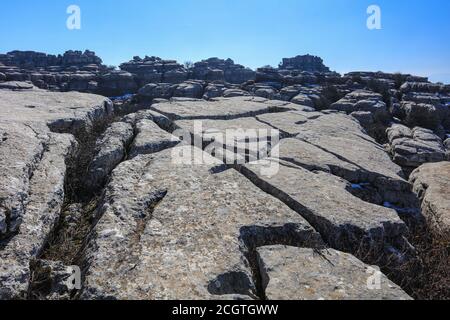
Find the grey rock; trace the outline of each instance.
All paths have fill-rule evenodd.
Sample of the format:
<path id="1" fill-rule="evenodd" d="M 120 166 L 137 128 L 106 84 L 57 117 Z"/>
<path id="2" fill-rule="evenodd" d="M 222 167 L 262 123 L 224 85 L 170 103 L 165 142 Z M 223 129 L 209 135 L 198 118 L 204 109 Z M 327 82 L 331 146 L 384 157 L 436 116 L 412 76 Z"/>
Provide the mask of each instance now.
<path id="1" fill-rule="evenodd" d="M 145 120 L 145 119 L 138 122 L 135 129 L 136 135 L 135 139 L 131 145 L 129 155 L 128 154 L 129 159 L 134 158 L 139 155 L 148 154 L 159 152 L 165 149 L 173 147 L 180 143 L 180 140 L 158 127 L 156 123 L 150 120 Z"/>
<path id="2" fill-rule="evenodd" d="M 22 214 L 20 228 L 12 238 L 0 243 L 0 299 L 22 299 L 27 297 L 30 274 L 30 261 L 36 258 L 43 249 L 50 233 L 59 221 L 59 217 L 64 200 L 64 183 L 66 175 L 66 160 L 70 159 L 75 151 L 76 143 L 72 135 L 50 134 L 46 149 L 27 184 L 27 188 L 24 192 L 26 208 L 26 214 Z M 5 202 L 1 203 L 0 211 L 4 213 Z M 9 197 L 5 199 L 7 207 L 9 201 L 14 198 Z M 2 181 L 1 187 L 5 186 Z M 4 168 L 2 163 L 2 173 Z"/>
<path id="3" fill-rule="evenodd" d="M 387 131 L 389 142 L 389 149 L 394 161 L 398 164 L 405 167 L 416 168 L 425 163 L 430 162 L 439 162 L 445 160 L 445 151 L 442 140 L 431 130 L 417 127 L 412 130 L 405 126 L 397 124 L 393 124 Z"/>
<path id="4" fill-rule="evenodd" d="M 444 145 L 446 149 L 446 160 L 450 161 L 450 138 L 449 138 L 444 141 Z"/>
<path id="5" fill-rule="evenodd" d="M 414 171 L 410 177 L 410 181 L 413 185 L 413 189 L 417 194 L 422 202 L 422 212 L 429 222 L 432 227 L 443 232 L 448 232 L 450 229 L 450 198 L 448 190 L 450 183 L 450 162 L 440 162 L 438 163 L 424 164 Z"/>
<path id="6" fill-rule="evenodd" d="M 228 89 L 224 91 L 223 96 L 227 98 L 238 97 L 243 96 L 247 96 L 251 95 L 247 92 L 243 90 L 237 89 Z"/>
<path id="7" fill-rule="evenodd" d="M 32 295 L 28 298 L 38 300 L 42 299 L 51 300 L 70 300 L 73 290 L 70 289 L 69 281 L 73 275 L 72 270 L 61 262 L 44 260 L 32 260 L 31 265 L 33 272 L 32 277 L 37 280 L 36 282 L 36 286 L 31 288 Z"/>
<path id="8" fill-rule="evenodd" d="M 205 89 L 204 94 L 202 98 L 206 100 L 209 100 L 215 98 L 222 97 L 224 93 L 225 90 L 227 90 L 227 87 L 223 84 L 217 84 L 213 83 L 215 84 L 208 84 Z"/>
<path id="9" fill-rule="evenodd" d="M 290 69 L 302 71 L 317 72 L 328 72 L 331 70 L 323 64 L 323 60 L 319 57 L 308 55 L 301 56 L 297 56 L 293 58 L 284 58 L 282 63 L 280 65 L 280 69 Z"/>
<path id="10" fill-rule="evenodd" d="M 370 112 L 372 113 L 375 119 L 381 119 L 387 115 L 387 108 L 386 104 L 382 100 L 382 95 L 369 91 L 363 90 L 357 90 L 347 95 L 342 99 L 335 103 L 329 107 L 336 110 L 343 111 L 349 114 L 353 112 L 361 111 Z"/>
<path id="11" fill-rule="evenodd" d="M 319 252 L 312 249 L 281 246 L 258 247 L 258 261 L 267 300 L 412 300 L 407 294 L 378 270 L 363 263 L 351 255 L 331 249 L 323 250 Z M 369 276 L 379 273 L 380 281 L 380 288 L 372 288 Z"/>
<path id="12" fill-rule="evenodd" d="M 300 107 L 294 104 L 290 104 L 280 101 L 270 101 L 261 98 L 245 97 L 235 97 L 231 98 L 218 98 L 211 102 L 202 100 L 172 101 L 153 104 L 151 108 L 156 111 L 166 116 L 171 120 L 220 119 L 233 119 L 241 117 L 247 117 L 265 113 L 281 111 L 297 110 Z"/>
<path id="13" fill-rule="evenodd" d="M 447 114 L 447 107 L 443 106 L 439 104 L 436 105 L 420 103 L 408 102 L 404 101 L 400 105 L 401 112 L 405 115 L 403 120 L 407 126 L 412 127 L 418 126 L 430 129 L 436 129 L 442 122 L 446 118 Z"/>
<path id="14" fill-rule="evenodd" d="M 293 103 L 310 107 L 314 108 L 314 104 L 313 100 L 306 95 L 304 94 L 298 94 L 290 100 Z"/>
<path id="15" fill-rule="evenodd" d="M 202 98 L 204 90 L 203 83 L 199 82 L 191 81 L 187 81 L 176 86 L 174 90 L 173 96 L 176 97 L 181 97 L 194 98 L 198 99 Z"/>
<path id="16" fill-rule="evenodd" d="M 170 99 L 173 95 L 174 89 L 172 85 L 167 83 L 161 83 L 157 84 L 153 83 L 150 83 L 141 88 L 138 92 L 138 96 L 145 99 L 151 100 L 159 98 L 166 99 Z"/>
<path id="17" fill-rule="evenodd" d="M 37 89 L 33 84 L 26 82 L 12 81 L 8 81 L 0 84 L 0 89 L 5 90 L 13 90 L 17 91 L 24 90 L 35 90 Z"/>
<path id="18" fill-rule="evenodd" d="M 197 79 L 209 81 L 225 81 L 234 84 L 240 84 L 250 80 L 255 80 L 255 72 L 239 64 L 235 64 L 233 60 L 229 59 L 225 60 L 217 58 L 212 58 L 195 63 L 191 71 L 194 78 Z"/>
<path id="19" fill-rule="evenodd" d="M 374 263 L 382 261 L 400 264 L 412 254 L 408 250 L 409 245 L 405 239 L 408 233 L 408 228 L 394 210 L 390 209 L 364 201 L 352 194 L 349 182 L 325 172 L 313 172 L 293 164 L 279 163 L 278 170 L 273 170 L 275 174 L 264 174 L 263 167 L 277 168 L 277 160 L 261 160 L 256 162 L 248 163 L 240 168 L 241 172 L 255 184 L 270 194 L 282 200 L 304 217 L 322 236 L 327 243 L 334 249 L 351 253 L 367 263 Z"/>
<path id="20" fill-rule="evenodd" d="M 100 220 L 96 226 L 87 254 L 90 265 L 82 294 L 82 299 L 93 299 L 110 298 L 143 300 L 188 298 L 193 299 L 220 299 L 235 294 L 257 299 L 257 295 L 248 258 L 249 251 L 260 245 L 295 243 L 302 246 L 311 247 L 323 246 L 322 240 L 304 219 L 277 200 L 267 195 L 233 170 L 213 173 L 213 168 L 220 166 L 220 162 L 204 154 L 201 150 L 190 147 L 178 147 L 155 154 L 140 156 L 119 165 L 113 173 L 102 203 Z M 176 164 L 173 155 L 184 153 L 205 159 L 202 165 Z"/>
<path id="21" fill-rule="evenodd" d="M 122 122 L 115 122 L 105 132 L 101 138 L 97 141 L 95 154 L 94 158 L 89 166 L 88 179 L 87 178 L 88 187 L 95 189 L 101 186 L 105 181 L 107 177 L 111 172 L 125 157 L 129 146 L 134 137 L 134 129 L 130 124 Z"/>
<path id="22" fill-rule="evenodd" d="M 127 72 L 121 71 L 112 71 L 108 73 L 101 75 L 98 80 L 98 86 L 97 90 L 102 94 L 106 96 L 120 96 L 125 94 L 134 93 L 139 88 L 132 74 Z M 88 86 L 88 90 L 92 92 L 94 88 Z"/>

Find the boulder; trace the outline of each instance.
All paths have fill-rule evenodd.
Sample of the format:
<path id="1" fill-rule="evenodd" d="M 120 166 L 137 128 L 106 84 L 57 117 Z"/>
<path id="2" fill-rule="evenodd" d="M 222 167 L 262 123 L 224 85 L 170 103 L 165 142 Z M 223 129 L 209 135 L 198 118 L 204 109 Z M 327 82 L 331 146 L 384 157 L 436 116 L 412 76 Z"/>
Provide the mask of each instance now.
<path id="1" fill-rule="evenodd" d="M 150 83 L 142 87 L 138 92 L 138 96 L 140 99 L 147 100 L 151 100 L 159 98 L 165 99 L 169 99 L 173 96 L 174 88 L 171 84 L 165 83 L 160 83 L 156 84 L 154 83 Z"/>
<path id="2" fill-rule="evenodd" d="M 135 130 L 135 138 L 130 147 L 128 158 L 132 159 L 140 155 L 150 154 L 158 152 L 175 146 L 180 143 L 180 140 L 159 127 L 156 123 L 151 120 L 143 119 L 136 123 Z"/>
<path id="3" fill-rule="evenodd" d="M 225 81 L 234 84 L 240 84 L 250 80 L 254 80 L 255 76 L 255 72 L 241 65 L 235 64 L 233 60 L 229 59 L 225 60 L 217 58 L 212 58 L 195 63 L 191 70 L 190 70 L 193 77 L 195 79 L 210 81 Z"/>
<path id="4" fill-rule="evenodd" d="M 416 192 L 422 203 L 422 213 L 434 229 L 440 230 L 442 232 L 448 232 L 450 229 L 450 194 L 448 191 L 450 184 L 450 162 L 441 162 L 437 163 L 430 163 L 422 165 L 413 172 L 410 177 L 410 181 L 413 185 L 414 192 Z"/>
<path id="5" fill-rule="evenodd" d="M 272 244 L 286 244 L 317 248 L 324 245 L 320 237 L 303 218 L 276 199 L 268 196 L 234 170 L 213 170 L 222 163 L 204 154 L 201 150 L 186 146 L 150 155 L 140 156 L 121 164 L 113 173 L 100 206 L 101 218 L 95 227 L 93 235 L 87 249 L 87 257 L 90 267 L 87 273 L 81 297 L 85 299 L 103 299 L 107 298 L 149 300 L 160 299 L 227 299 L 234 298 L 257 299 L 260 295 L 253 277 L 251 252 L 257 247 Z M 191 165 L 174 161 L 179 154 L 191 155 L 204 160 L 203 164 Z"/>
<path id="6" fill-rule="evenodd" d="M 245 96 L 249 96 L 250 94 L 246 91 L 238 89 L 228 89 L 223 92 L 223 97 L 229 98 L 236 97 Z"/>
<path id="7" fill-rule="evenodd" d="M 433 105 L 434 104 L 417 103 L 413 102 L 403 101 L 400 105 L 400 111 L 404 115 L 403 119 L 406 125 L 410 127 L 418 126 L 430 129 L 434 129 L 438 128 L 446 117 L 448 112 L 448 108 L 444 106 L 439 104 Z"/>
<path id="8" fill-rule="evenodd" d="M 358 111 L 368 112 L 372 113 L 375 119 L 382 119 L 387 116 L 387 108 L 386 103 L 383 102 L 383 98 L 380 94 L 365 90 L 358 90 L 348 94 L 342 99 L 335 103 L 331 104 L 330 108 L 336 110 L 343 111 L 349 114 L 353 112 L 360 112 Z"/>
<path id="9" fill-rule="evenodd" d="M 445 151 L 442 140 L 430 130 L 424 128 L 416 127 L 412 130 L 405 126 L 399 124 L 395 124 L 387 129 L 387 133 L 389 142 L 389 150 L 394 161 L 398 164 L 404 167 L 408 167 L 413 169 L 418 167 L 427 162 L 439 162 L 445 160 Z"/>
<path id="10" fill-rule="evenodd" d="M 291 99 L 290 102 L 297 104 L 314 108 L 314 104 L 313 100 L 306 95 L 304 94 L 298 94 Z"/>
<path id="11" fill-rule="evenodd" d="M 257 249 L 259 269 L 261 274 L 263 287 L 265 291 L 265 295 L 268 300 L 412 300 L 409 296 L 399 287 L 391 281 L 377 269 L 365 264 L 351 255 L 331 249 L 323 250 L 319 252 L 309 248 L 300 248 L 285 246 L 266 246 Z M 379 275 L 379 287 L 369 281 L 371 275 Z"/>
<path id="12" fill-rule="evenodd" d="M 186 81 L 174 87 L 174 91 L 173 96 L 176 97 L 185 97 L 190 98 L 201 99 L 203 95 L 204 90 L 204 86 L 202 82 L 190 81 Z"/>

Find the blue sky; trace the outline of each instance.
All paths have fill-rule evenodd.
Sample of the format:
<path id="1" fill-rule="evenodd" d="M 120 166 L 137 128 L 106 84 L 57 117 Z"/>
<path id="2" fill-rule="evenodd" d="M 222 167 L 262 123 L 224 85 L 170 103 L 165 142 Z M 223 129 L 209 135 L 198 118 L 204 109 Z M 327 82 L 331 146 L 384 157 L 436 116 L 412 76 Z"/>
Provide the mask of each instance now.
<path id="1" fill-rule="evenodd" d="M 0 15 L 0 53 L 16 49 L 60 53 L 69 49 L 92 49 L 110 66 L 129 60 L 135 55 L 155 55 L 180 61 L 195 61 L 214 56 L 233 59 L 237 62 L 253 68 L 268 64 L 277 65 L 282 58 L 308 53 L 321 56 L 327 65 L 339 72 L 358 70 L 404 72 L 431 76 L 432 80 L 450 83 L 450 1 L 445 0 L 225 0 L 38 0 L 2 1 Z M 73 3 L 81 8 L 82 29 L 71 31 L 66 28 L 66 8 Z M 380 5 L 382 12 L 382 30 L 367 30 L 367 7 L 372 4 Z"/>

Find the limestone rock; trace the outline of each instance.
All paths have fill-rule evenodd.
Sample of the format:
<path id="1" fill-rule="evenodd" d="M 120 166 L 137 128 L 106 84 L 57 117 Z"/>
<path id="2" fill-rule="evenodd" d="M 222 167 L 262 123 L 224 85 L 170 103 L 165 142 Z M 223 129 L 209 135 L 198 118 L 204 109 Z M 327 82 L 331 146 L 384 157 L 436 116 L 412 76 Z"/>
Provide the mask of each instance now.
<path id="1" fill-rule="evenodd" d="M 432 104 L 418 103 L 404 101 L 400 105 L 400 109 L 404 116 L 404 120 L 406 125 L 410 127 L 418 126 L 430 129 L 436 129 L 444 120 L 447 116 L 447 107 L 439 104 L 433 105 Z"/>
<path id="2" fill-rule="evenodd" d="M 113 173 L 103 201 L 100 220 L 96 226 L 88 251 L 89 270 L 86 275 L 82 298 L 96 299 L 107 298 L 130 299 L 174 299 L 188 297 L 192 299 L 215 299 L 235 294 L 254 298 L 258 297 L 249 262 L 249 252 L 259 246 L 271 244 L 286 244 L 310 247 L 323 246 L 322 240 L 303 218 L 276 199 L 269 197 L 233 170 L 217 171 L 211 169 L 221 166 L 220 162 L 191 147 L 176 147 L 159 153 L 137 157 L 120 165 Z M 203 165 L 189 165 L 173 162 L 174 154 L 187 153 L 204 159 Z"/>
<path id="3" fill-rule="evenodd" d="M 295 110 L 299 107 L 293 104 L 289 104 L 279 101 L 267 101 L 267 99 L 247 97 L 235 97 L 233 98 L 219 98 L 211 102 L 200 100 L 175 101 L 159 103 L 152 105 L 152 109 L 168 117 L 172 120 L 219 119 L 231 119 L 249 116 L 271 112 Z"/>
<path id="4" fill-rule="evenodd" d="M 332 248 L 351 253 L 369 263 L 374 263 L 380 259 L 384 261 L 391 256 L 391 252 L 406 252 L 408 245 L 404 238 L 409 233 L 405 224 L 393 210 L 364 201 L 351 193 L 351 185 L 345 180 L 324 172 L 312 172 L 294 164 L 279 163 L 275 160 L 261 160 L 256 162 L 249 163 L 241 167 L 241 172 L 254 183 L 268 193 L 282 200 L 304 217 L 323 236 L 325 240 Z M 277 168 L 272 174 L 265 174 L 262 169 L 266 167 Z M 401 253 L 397 258 L 397 263 L 405 258 Z"/>
<path id="5" fill-rule="evenodd" d="M 21 299 L 27 296 L 30 274 L 30 260 L 36 258 L 45 245 L 49 234 L 58 222 L 64 199 L 64 183 L 66 175 L 66 161 L 74 154 L 76 143 L 71 135 L 51 134 L 45 151 L 35 169 L 22 195 L 27 198 L 24 202 L 24 212 L 21 217 L 20 229 L 11 237 L 0 243 L 0 299 Z M 4 212 L 4 201 L 1 205 L 0 212 Z M 7 203 L 12 198 L 6 198 Z M 2 173 L 4 168 L 2 163 Z"/>
<path id="6" fill-rule="evenodd" d="M 431 130 L 417 127 L 412 130 L 405 126 L 397 124 L 393 124 L 387 131 L 389 142 L 389 148 L 394 161 L 398 164 L 405 167 L 416 168 L 425 163 L 430 162 L 439 162 L 445 160 L 445 150 L 441 139 L 436 135 Z"/>
<path id="7" fill-rule="evenodd" d="M 175 87 L 174 90 L 173 96 L 176 97 L 181 97 L 194 98 L 198 99 L 202 98 L 204 90 L 203 89 L 203 83 L 199 82 L 192 81 L 188 81 L 180 84 Z"/>
<path id="8" fill-rule="evenodd" d="M 293 58 L 284 58 L 282 63 L 280 65 L 280 69 L 291 69 L 303 71 L 316 72 L 328 72 L 331 70 L 323 64 L 323 60 L 321 58 L 309 55 L 302 56 L 297 56 Z"/>
<path id="9" fill-rule="evenodd" d="M 136 135 L 134 140 L 130 147 L 130 151 L 128 157 L 131 159 L 139 155 L 148 154 L 159 152 L 165 149 L 173 147 L 178 144 L 180 140 L 158 127 L 154 121 L 144 119 L 138 122 L 135 129 Z"/>
<path id="10" fill-rule="evenodd" d="M 139 97 L 140 97 L 147 100 L 151 100 L 159 98 L 165 99 L 169 99 L 173 96 L 174 88 L 171 84 L 165 83 L 153 84 L 155 83 L 150 83 L 141 88 L 138 93 Z"/>
<path id="11" fill-rule="evenodd" d="M 94 158 L 89 166 L 88 178 L 87 180 L 89 187 L 93 189 L 97 188 L 103 184 L 110 173 L 126 156 L 127 150 L 134 136 L 134 132 L 133 128 L 130 124 L 122 122 L 116 122 L 110 126 L 96 144 L 96 150 Z"/>
<path id="12" fill-rule="evenodd" d="M 446 231 L 450 230 L 450 198 L 448 190 L 450 183 L 450 162 L 441 162 L 437 163 L 425 164 L 416 169 L 411 175 L 410 180 L 414 187 L 413 190 L 417 193 L 422 202 L 422 212 L 426 218 L 430 221 L 433 227 L 439 229 Z"/>
<path id="13" fill-rule="evenodd" d="M 342 99 L 335 103 L 329 107 L 336 110 L 343 111 L 349 114 L 353 112 L 359 111 L 363 111 L 372 113 L 375 118 L 380 118 L 385 117 L 387 113 L 387 108 L 386 104 L 382 100 L 382 95 L 370 91 L 362 90 L 357 90 L 347 95 Z"/>
<path id="14" fill-rule="evenodd" d="M 283 246 L 269 246 L 258 248 L 258 261 L 267 300 L 412 300 L 406 293 L 377 270 L 363 263 L 351 255 L 331 249 L 323 250 L 319 252 L 308 248 L 299 248 Z M 380 288 L 370 287 L 371 283 L 369 277 L 376 273 L 380 276 Z"/>

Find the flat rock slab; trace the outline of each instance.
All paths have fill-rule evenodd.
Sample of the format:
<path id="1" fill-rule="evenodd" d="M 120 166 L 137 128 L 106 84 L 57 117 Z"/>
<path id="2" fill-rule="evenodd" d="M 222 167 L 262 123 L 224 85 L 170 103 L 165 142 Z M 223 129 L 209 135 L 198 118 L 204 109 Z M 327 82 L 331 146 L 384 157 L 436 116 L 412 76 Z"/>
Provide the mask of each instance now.
<path id="1" fill-rule="evenodd" d="M 249 117 L 264 113 L 285 111 L 302 109 L 302 107 L 297 105 L 279 101 L 268 100 L 256 98 L 242 97 L 236 97 L 232 98 L 218 98 L 213 101 L 197 100 L 177 100 L 154 104 L 151 108 L 167 116 L 172 120 L 216 119 L 234 119 L 240 117 Z"/>
<path id="2" fill-rule="evenodd" d="M 120 165 L 114 170 L 103 201 L 100 219 L 95 229 L 88 251 L 89 270 L 86 277 L 82 298 L 151 299 L 208 299 L 229 298 L 237 295 L 249 298 L 258 298 L 248 255 L 257 247 L 265 245 L 282 244 L 310 247 L 323 246 L 321 238 L 301 216 L 276 199 L 267 195 L 234 170 L 219 171 L 214 169 L 222 163 L 193 147 L 176 147 L 159 153 L 137 157 Z M 172 161 L 174 153 L 190 153 L 206 159 L 206 164 L 190 166 L 177 164 Z"/>
<path id="3" fill-rule="evenodd" d="M 255 116 L 258 120 L 269 125 L 274 128 L 276 128 L 282 132 L 293 136 L 299 134 L 301 125 L 312 119 L 316 119 L 320 117 L 325 114 L 318 112 L 308 112 L 298 110 L 300 111 L 294 111 L 275 113 L 266 114 Z"/>
<path id="4" fill-rule="evenodd" d="M 377 261 L 389 247 L 402 252 L 406 244 L 403 237 L 407 235 L 408 230 L 405 224 L 394 210 L 363 201 L 348 191 L 351 187 L 348 181 L 324 172 L 313 172 L 292 164 L 287 164 L 280 163 L 276 174 L 272 175 L 265 174 L 262 168 L 267 167 L 267 163 L 276 162 L 275 160 L 261 160 L 261 161 L 249 163 L 241 167 L 241 172 L 255 184 L 268 193 L 280 199 L 302 215 L 322 236 L 330 246 L 338 250 L 349 252 L 359 257 L 364 257 L 371 263 Z"/>
<path id="5" fill-rule="evenodd" d="M 0 299 L 19 299 L 26 298 L 30 279 L 30 260 L 36 257 L 41 251 L 46 243 L 48 236 L 59 220 L 60 213 L 64 200 L 64 183 L 66 175 L 66 160 L 72 156 L 76 148 L 76 143 L 72 135 L 50 134 L 49 140 L 46 146 L 46 150 L 36 167 L 33 175 L 27 183 L 26 198 L 24 202 L 24 212 L 20 217 L 21 225 L 13 237 L 0 242 Z M 0 207 L 0 215 L 4 208 Z"/>
<path id="6" fill-rule="evenodd" d="M 450 230 L 450 162 L 439 162 L 441 163 L 424 164 L 413 172 L 410 177 L 410 182 L 414 185 L 413 189 L 418 195 L 422 202 L 422 213 L 433 223 L 433 227 L 444 230 Z"/>
<path id="7" fill-rule="evenodd" d="M 259 266 L 267 299 L 272 300 L 412 300 L 406 293 L 377 270 L 365 264 L 351 255 L 331 249 L 318 251 L 308 248 L 302 248 L 283 246 L 265 246 L 257 249 Z M 370 277 L 375 275 L 379 277 L 379 282 L 375 281 L 372 283 Z"/>

